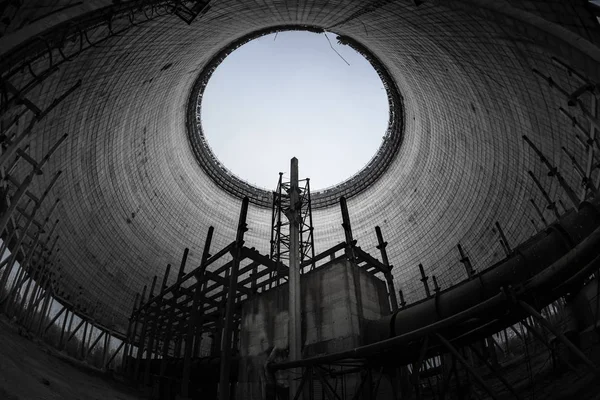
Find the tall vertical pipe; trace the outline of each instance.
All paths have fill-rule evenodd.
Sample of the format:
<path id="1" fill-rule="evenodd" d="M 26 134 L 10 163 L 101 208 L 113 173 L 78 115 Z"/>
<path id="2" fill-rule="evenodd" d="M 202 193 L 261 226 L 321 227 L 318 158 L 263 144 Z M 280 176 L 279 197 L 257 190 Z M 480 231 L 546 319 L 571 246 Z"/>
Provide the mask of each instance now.
<path id="1" fill-rule="evenodd" d="M 299 359 L 301 355 L 301 306 L 300 267 L 299 232 L 300 212 L 298 178 L 298 160 L 294 156 L 291 160 L 290 199 L 290 211 L 288 217 L 290 221 L 290 236 L 289 245 L 290 249 L 289 258 L 289 358 L 291 362 Z M 290 373 L 291 378 L 289 382 L 290 398 L 293 398 L 297 391 L 297 381 L 293 379 L 294 373 Z"/>

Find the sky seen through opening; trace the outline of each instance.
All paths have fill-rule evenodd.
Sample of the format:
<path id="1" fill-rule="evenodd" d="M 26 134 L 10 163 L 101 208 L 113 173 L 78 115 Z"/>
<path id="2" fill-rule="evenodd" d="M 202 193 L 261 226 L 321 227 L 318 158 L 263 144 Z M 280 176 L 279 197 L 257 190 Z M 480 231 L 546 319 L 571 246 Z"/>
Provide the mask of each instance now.
<path id="1" fill-rule="evenodd" d="M 204 92 L 201 115 L 203 131 L 212 150 L 221 163 L 230 171 L 250 184 L 270 190 L 275 189 L 280 171 L 284 173 L 284 178 L 289 178 L 290 159 L 295 156 L 299 159 L 299 178 L 311 178 L 311 191 L 332 186 L 349 178 L 365 166 L 377 151 L 388 126 L 389 112 L 387 95 L 379 76 L 367 60 L 351 48 L 337 43 L 336 34 L 319 34 L 308 32 L 288 31 L 261 37 L 246 44 L 230 54 L 214 72 Z"/>

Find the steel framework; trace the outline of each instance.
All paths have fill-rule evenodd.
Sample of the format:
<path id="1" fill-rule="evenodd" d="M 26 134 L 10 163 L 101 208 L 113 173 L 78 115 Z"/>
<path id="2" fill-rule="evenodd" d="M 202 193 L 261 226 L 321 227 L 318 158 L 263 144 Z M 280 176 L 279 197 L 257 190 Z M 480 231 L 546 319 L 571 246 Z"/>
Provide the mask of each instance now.
<path id="1" fill-rule="evenodd" d="M 283 173 L 280 173 L 276 191 L 273 192 L 273 200 L 271 226 L 270 254 L 270 258 L 277 263 L 281 263 L 289 266 L 290 239 L 290 211 L 291 209 L 290 182 L 283 180 Z M 298 204 L 295 205 L 295 209 L 299 210 L 299 216 L 296 222 L 299 226 L 299 243 L 300 261 L 301 265 L 310 264 L 310 270 L 314 269 L 315 265 L 312 261 L 315 257 L 312 212 L 310 185 L 310 178 L 299 180 L 298 195 Z"/>

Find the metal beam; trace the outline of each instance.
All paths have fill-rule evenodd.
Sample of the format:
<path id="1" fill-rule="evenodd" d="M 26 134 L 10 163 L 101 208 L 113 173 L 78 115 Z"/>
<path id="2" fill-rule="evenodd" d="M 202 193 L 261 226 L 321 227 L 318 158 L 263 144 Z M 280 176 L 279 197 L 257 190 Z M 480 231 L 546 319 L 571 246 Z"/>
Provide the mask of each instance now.
<path id="1" fill-rule="evenodd" d="M 230 281 L 225 311 L 225 317 L 221 347 L 220 377 L 219 382 L 219 400 L 229 400 L 230 388 L 230 377 L 233 324 L 234 311 L 236 300 L 238 273 L 240 259 L 242 258 L 242 249 L 244 242 L 244 234 L 247 230 L 246 218 L 248 210 L 249 198 L 245 197 L 243 200 L 239 219 L 235 244 L 234 262 L 230 271 Z"/>
<path id="2" fill-rule="evenodd" d="M 300 263 L 301 259 L 299 230 L 300 226 L 300 208 L 298 178 L 298 161 L 295 157 L 291 159 L 290 168 L 290 187 L 289 191 L 290 199 L 290 207 L 289 211 L 286 215 L 289 221 L 289 283 L 289 298 L 288 321 L 289 358 L 292 362 L 301 358 L 301 296 Z M 294 371 L 292 370 L 290 374 L 289 387 L 289 397 L 293 398 L 298 389 L 298 384 L 294 378 Z"/>

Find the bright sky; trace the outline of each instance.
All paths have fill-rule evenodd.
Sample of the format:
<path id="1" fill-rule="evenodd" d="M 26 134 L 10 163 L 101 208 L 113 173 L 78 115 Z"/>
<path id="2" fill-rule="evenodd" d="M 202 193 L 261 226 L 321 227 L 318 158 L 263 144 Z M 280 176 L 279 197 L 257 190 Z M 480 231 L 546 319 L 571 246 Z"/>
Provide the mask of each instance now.
<path id="1" fill-rule="evenodd" d="M 284 177 L 289 177 L 289 161 L 294 156 L 299 159 L 300 179 L 310 177 L 312 191 L 340 183 L 359 171 L 372 157 L 380 145 L 388 124 L 388 106 L 386 93 L 376 72 L 364 58 L 348 46 L 338 45 L 334 34 L 327 34 L 332 45 L 350 65 L 333 51 L 325 35 L 306 32 L 289 31 L 265 36 L 246 44 L 229 55 L 215 71 L 206 88 L 202 106 L 203 131 L 215 155 L 231 172 L 251 184 L 272 190 L 276 187 L 279 172 L 284 172 Z"/>

